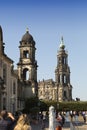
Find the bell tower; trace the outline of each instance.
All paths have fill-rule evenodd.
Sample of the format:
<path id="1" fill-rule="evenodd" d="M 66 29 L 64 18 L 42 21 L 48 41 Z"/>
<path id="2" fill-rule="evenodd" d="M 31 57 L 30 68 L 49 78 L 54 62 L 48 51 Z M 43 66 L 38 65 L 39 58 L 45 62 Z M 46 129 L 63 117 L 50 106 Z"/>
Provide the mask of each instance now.
<path id="1" fill-rule="evenodd" d="M 60 101 L 68 101 L 72 100 L 72 87 L 70 83 L 70 69 L 68 65 L 68 54 L 66 50 L 65 52 L 65 47 L 63 39 L 63 38 L 62 36 L 60 45 L 59 50 L 57 56 L 57 66 L 55 70 L 55 79 L 57 90 L 57 100 Z"/>
<path id="2" fill-rule="evenodd" d="M 37 61 L 35 59 L 35 53 L 36 49 L 35 46 L 35 42 L 33 38 L 30 34 L 28 29 L 27 29 L 25 34 L 23 36 L 20 42 L 20 47 L 19 45 L 20 52 L 20 56 L 18 64 L 17 63 L 18 69 L 18 74 L 19 80 L 22 84 L 23 88 L 23 91 L 24 97 L 29 97 L 37 95 L 37 89 L 38 91 L 37 86 L 37 66 L 38 68 L 37 63 Z"/>

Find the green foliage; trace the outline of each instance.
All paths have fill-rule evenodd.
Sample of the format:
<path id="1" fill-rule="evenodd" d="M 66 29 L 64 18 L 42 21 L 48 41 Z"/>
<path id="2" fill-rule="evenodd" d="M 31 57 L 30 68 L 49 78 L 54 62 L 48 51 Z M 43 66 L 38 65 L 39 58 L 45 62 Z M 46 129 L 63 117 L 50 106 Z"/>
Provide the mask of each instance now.
<path id="1" fill-rule="evenodd" d="M 87 102 L 82 101 L 78 101 L 64 102 L 49 101 L 41 100 L 40 100 L 36 97 L 34 97 L 26 99 L 25 104 L 25 109 L 24 110 L 28 113 L 35 112 L 36 113 L 40 111 L 49 111 L 49 108 L 51 105 L 54 106 L 55 109 L 59 111 L 65 111 L 70 110 L 81 111 L 86 110 L 87 112 Z"/>
<path id="2" fill-rule="evenodd" d="M 32 98 L 27 98 L 25 101 L 25 111 L 28 113 L 30 113 L 31 109 L 39 106 L 37 106 L 38 102 L 38 98 L 36 97 L 30 97 Z"/>
<path id="3" fill-rule="evenodd" d="M 32 107 L 34 108 L 30 109 L 30 113 L 33 115 L 37 114 L 40 110 L 38 107 Z"/>
<path id="4" fill-rule="evenodd" d="M 36 113 L 40 111 L 47 111 L 47 107 L 48 108 L 46 103 L 45 102 L 40 100 L 36 97 L 30 97 L 32 98 L 27 98 L 25 102 L 25 107 L 24 111 L 27 113 Z"/>
<path id="5" fill-rule="evenodd" d="M 40 107 L 39 105 L 40 109 L 41 113 L 43 111 L 47 111 L 48 106 L 47 105 L 44 101 L 40 101 Z"/>
<path id="6" fill-rule="evenodd" d="M 72 102 L 64 102 L 60 103 L 60 110 L 67 110 L 65 111 L 70 110 L 74 110 L 78 111 L 87 110 L 87 102 L 83 102 L 79 101 L 79 102 L 74 101 Z"/>
<path id="7" fill-rule="evenodd" d="M 54 106 L 57 111 L 58 108 L 59 111 L 63 111 L 74 110 L 78 111 L 87 110 L 87 102 L 81 101 L 76 102 L 78 101 L 65 102 L 61 102 L 51 101 L 44 101 L 47 105 L 47 111 L 51 105 Z"/>

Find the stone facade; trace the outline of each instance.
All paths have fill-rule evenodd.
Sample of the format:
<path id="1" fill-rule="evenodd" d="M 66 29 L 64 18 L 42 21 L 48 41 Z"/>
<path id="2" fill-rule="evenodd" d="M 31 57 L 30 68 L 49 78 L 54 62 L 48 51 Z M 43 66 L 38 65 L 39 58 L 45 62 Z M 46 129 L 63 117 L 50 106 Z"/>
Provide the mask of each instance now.
<path id="1" fill-rule="evenodd" d="M 4 109 L 8 109 L 6 110 L 13 112 L 17 110 L 17 75 L 14 73 L 13 68 L 13 60 L 12 60 L 5 54 L 4 50 L 5 46 L 4 46 L 5 44 L 3 42 L 3 34 L 1 26 L 0 27 L 0 110 Z"/>
<path id="2" fill-rule="evenodd" d="M 23 91 L 25 99 L 27 97 L 31 97 L 37 95 L 38 90 L 37 87 L 37 69 L 38 65 L 37 67 L 37 62 L 35 58 L 35 52 L 36 50 L 35 45 L 35 41 L 34 41 L 32 36 L 30 35 L 28 29 L 25 34 L 23 36 L 20 42 L 20 47 L 19 45 L 20 52 L 20 56 L 19 61 L 17 65 L 18 74 L 19 82 L 20 84 L 20 81 L 23 85 L 24 91 Z"/>
<path id="3" fill-rule="evenodd" d="M 3 42 L 3 32 L 1 26 L 0 27 L 0 110 L 3 109 L 7 109 L 7 110 L 12 112 L 23 109 L 24 107 L 24 103 L 25 99 L 33 96 L 37 96 L 40 100 L 48 100 L 67 101 L 71 101 L 72 99 L 72 87 L 70 83 L 70 69 L 68 65 L 68 54 L 65 50 L 65 46 L 63 42 L 63 37 L 61 40 L 60 47 L 57 56 L 57 66 L 55 70 L 55 81 L 52 80 L 54 79 L 49 79 L 37 82 L 37 66 L 38 68 L 37 62 L 35 58 L 35 54 L 36 50 L 35 44 L 36 44 L 32 36 L 27 29 L 26 33 L 22 36 L 22 38 L 20 42 L 19 49 L 20 53 L 19 60 L 17 64 L 17 68 L 16 70 L 14 69 L 13 60 L 8 57 L 5 53 L 4 51 L 5 45 Z"/>
<path id="4" fill-rule="evenodd" d="M 14 67 L 13 63 L 14 63 L 12 59 L 11 59 L 6 55 L 4 51 L 4 46 L 5 48 L 3 41 L 3 32 L 1 26 L 0 27 L 0 103 L 0 110 L 3 109 L 5 109 L 12 112 L 19 110 L 22 110 L 24 107 L 24 103 L 25 99 L 34 96 L 38 96 L 38 91 L 37 74 L 37 66 L 38 68 L 37 62 L 35 58 L 35 52 L 36 50 L 35 45 L 35 41 L 34 41 L 32 36 L 30 35 L 28 29 L 26 32 L 22 37 L 19 48 L 20 50 L 20 54 L 19 61 L 17 65 L 17 69 L 15 71 Z"/>
<path id="5" fill-rule="evenodd" d="M 37 76 L 37 66 L 38 68 L 37 62 L 35 58 L 35 53 L 36 49 L 35 46 L 35 42 L 33 38 L 29 32 L 28 29 L 27 29 L 25 34 L 23 35 L 21 40 L 20 42 L 19 51 L 20 49 L 20 54 L 19 61 L 17 65 L 18 77 L 18 93 L 19 91 L 18 99 L 19 105 L 21 110 L 24 106 L 24 102 L 26 98 L 29 98 L 34 96 L 38 96 L 38 91 Z"/>
<path id="6" fill-rule="evenodd" d="M 53 100 L 54 99 L 55 101 L 55 83 L 52 79 L 48 79 L 48 80 L 39 81 L 38 84 L 38 95 L 39 99 L 48 100 Z"/>

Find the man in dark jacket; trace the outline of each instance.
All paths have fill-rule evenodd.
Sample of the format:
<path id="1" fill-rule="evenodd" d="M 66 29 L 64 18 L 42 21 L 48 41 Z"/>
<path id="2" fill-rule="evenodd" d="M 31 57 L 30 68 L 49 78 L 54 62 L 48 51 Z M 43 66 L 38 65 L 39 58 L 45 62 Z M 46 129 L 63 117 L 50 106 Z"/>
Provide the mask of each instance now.
<path id="1" fill-rule="evenodd" d="M 14 125 L 15 120 L 12 114 L 7 112 L 6 110 L 2 110 L 0 116 L 1 116 L 0 121 L 0 130 L 11 130 L 12 125 Z"/>

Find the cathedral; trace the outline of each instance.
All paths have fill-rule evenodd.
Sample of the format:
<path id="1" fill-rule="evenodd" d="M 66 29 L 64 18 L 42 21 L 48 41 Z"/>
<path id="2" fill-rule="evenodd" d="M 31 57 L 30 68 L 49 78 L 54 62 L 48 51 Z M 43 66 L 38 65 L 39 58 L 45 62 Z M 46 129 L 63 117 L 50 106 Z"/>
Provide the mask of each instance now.
<path id="1" fill-rule="evenodd" d="M 72 99 L 72 85 L 70 83 L 70 69 L 68 65 L 68 54 L 66 50 L 65 49 L 64 40 L 63 42 L 63 38 L 62 36 L 57 56 L 57 67 L 55 69 L 55 81 L 52 80 L 54 79 L 50 79 L 41 81 L 38 82 L 38 95 L 39 99 L 50 100 L 55 100 L 60 102 L 65 101 L 71 101 Z"/>
<path id="2" fill-rule="evenodd" d="M 37 67 L 38 69 L 37 61 L 35 57 L 36 48 L 36 44 L 33 38 L 28 29 L 27 29 L 25 33 L 22 37 L 19 43 L 19 60 L 17 64 L 17 69 L 14 69 L 14 61 L 5 54 L 5 44 L 3 41 L 3 31 L 1 25 L 0 27 L 0 103 L 0 110 L 5 109 L 6 109 L 9 111 L 14 112 L 18 110 L 22 110 L 24 107 L 25 99 L 28 98 L 35 96 L 39 98 L 41 100 L 48 100 L 65 101 L 71 101 L 72 99 L 72 86 L 70 83 L 70 69 L 68 65 L 68 54 L 66 50 L 65 49 L 63 38 L 61 38 L 61 41 L 59 49 L 57 56 L 57 66 L 55 69 L 55 81 L 52 80 L 54 79 L 49 79 L 37 82 Z"/>

